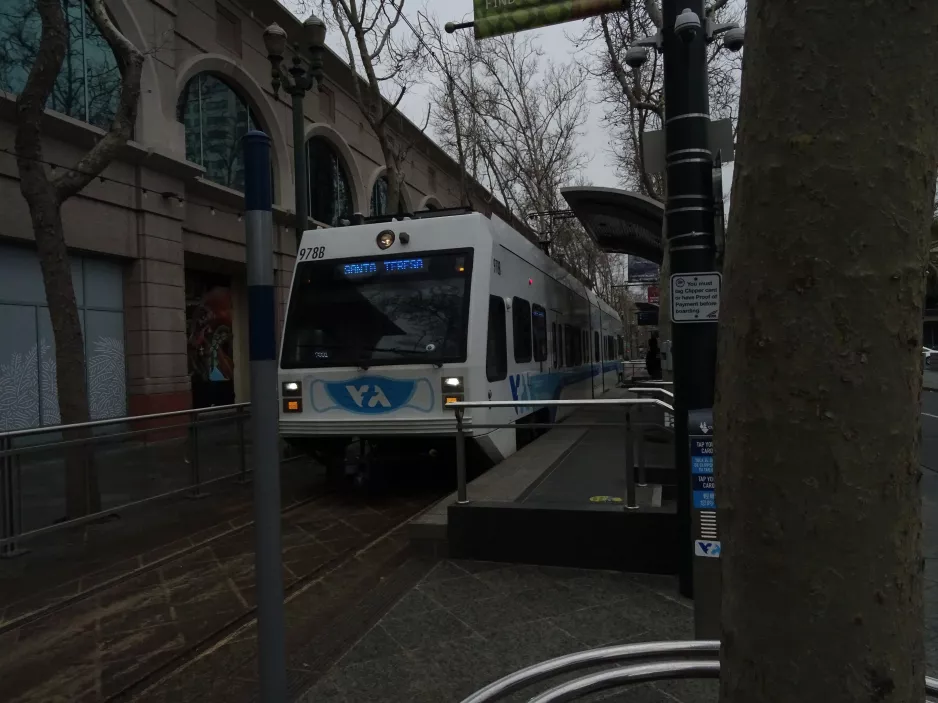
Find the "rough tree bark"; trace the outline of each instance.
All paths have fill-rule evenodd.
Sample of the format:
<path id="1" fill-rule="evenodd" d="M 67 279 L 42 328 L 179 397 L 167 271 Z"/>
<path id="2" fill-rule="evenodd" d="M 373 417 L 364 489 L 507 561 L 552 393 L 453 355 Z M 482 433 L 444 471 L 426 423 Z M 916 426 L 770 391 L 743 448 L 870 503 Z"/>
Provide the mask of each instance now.
<path id="1" fill-rule="evenodd" d="M 25 86 L 17 100 L 15 144 L 21 191 L 28 205 L 36 242 L 55 341 L 56 377 L 61 423 L 68 424 L 87 422 L 89 418 L 83 337 L 63 230 L 61 211 L 62 203 L 79 192 L 107 166 L 130 137 L 137 111 L 143 55 L 120 33 L 107 15 L 104 0 L 87 0 L 89 13 L 114 52 L 122 73 L 122 87 L 119 106 L 111 128 L 75 166 L 56 175 L 47 170 L 43 163 L 42 126 L 44 109 L 64 59 L 69 41 L 60 0 L 37 0 L 42 26 L 39 50 Z M 100 507 L 96 476 L 87 452 L 73 447 L 66 454 L 66 517 L 73 518 L 99 511 Z M 82 440 L 88 433 L 74 432 L 65 435 L 68 440 Z"/>
<path id="2" fill-rule="evenodd" d="M 924 270 L 938 156 L 938 3 L 928 0 L 848 2 L 844 0 L 749 0 L 732 223 L 725 268 L 717 403 L 716 456 L 718 501 L 724 542 L 721 703 L 855 703 L 859 701 L 910 703 L 924 700 L 922 535 L 918 446 Z"/>

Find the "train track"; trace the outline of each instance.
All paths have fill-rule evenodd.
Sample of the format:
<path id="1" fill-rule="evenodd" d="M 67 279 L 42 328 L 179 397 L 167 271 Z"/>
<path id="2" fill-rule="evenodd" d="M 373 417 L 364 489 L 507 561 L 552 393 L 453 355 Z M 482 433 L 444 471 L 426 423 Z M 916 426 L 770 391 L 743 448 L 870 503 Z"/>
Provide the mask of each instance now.
<path id="1" fill-rule="evenodd" d="M 163 557 L 90 587 L 64 599 L 25 614 L 0 625 L 0 636 L 18 628 L 35 623 L 118 586 L 155 570 L 165 567 L 185 557 L 247 530 L 255 525 L 253 519 L 242 524 L 231 527 L 224 531 Z M 306 498 L 292 502 L 280 510 L 282 517 L 322 500 L 335 493 L 334 490 L 327 489 Z M 230 519 L 215 524 L 219 526 L 231 523 Z"/>
<path id="2" fill-rule="evenodd" d="M 257 614 L 256 604 L 247 608 L 243 613 L 229 619 L 202 638 L 157 667 L 141 676 L 118 691 L 111 694 L 103 699 L 104 703 L 122 703 L 138 700 L 163 682 L 175 675 L 226 639 L 243 630 L 255 622 Z M 284 589 L 284 601 L 289 602 L 292 596 L 299 594 L 308 586 L 324 576 L 340 568 L 358 555 L 400 529 L 416 515 L 437 500 L 441 496 L 435 496 L 414 506 L 410 511 L 381 532 L 370 535 L 363 535 L 361 539 L 333 557 L 302 574 Z"/>

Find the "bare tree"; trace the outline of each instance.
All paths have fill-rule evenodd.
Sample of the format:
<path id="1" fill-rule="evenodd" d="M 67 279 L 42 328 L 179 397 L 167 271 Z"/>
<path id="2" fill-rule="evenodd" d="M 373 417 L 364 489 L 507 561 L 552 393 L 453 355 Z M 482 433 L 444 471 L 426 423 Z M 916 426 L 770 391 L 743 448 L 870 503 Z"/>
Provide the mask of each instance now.
<path id="1" fill-rule="evenodd" d="M 43 112 L 55 88 L 69 44 L 69 34 L 60 0 L 35 0 L 42 26 L 41 39 L 26 82 L 17 99 L 15 148 L 20 179 L 20 189 L 28 205 L 36 241 L 55 341 L 56 377 L 61 423 L 68 424 L 87 422 L 89 417 L 83 337 L 63 230 L 61 207 L 64 202 L 81 191 L 116 157 L 131 135 L 137 112 L 143 55 L 116 27 L 109 17 L 104 0 L 86 0 L 89 15 L 116 56 L 121 74 L 120 95 L 109 129 L 72 169 L 53 174 L 44 166 L 42 134 Z M 67 516 L 72 518 L 97 511 L 100 507 L 96 476 L 83 451 L 71 451 L 67 460 Z"/>
<path id="2" fill-rule="evenodd" d="M 662 16 L 657 0 L 631 0 L 622 12 L 596 17 L 575 40 L 577 44 L 592 49 L 584 65 L 598 85 L 601 103 L 606 107 L 605 122 L 612 135 L 612 149 L 619 178 L 623 185 L 662 202 L 667 198 L 664 174 L 650 172 L 644 162 L 644 145 L 646 132 L 663 128 L 664 103 L 663 86 L 663 58 L 658 52 L 651 52 L 647 63 L 640 68 L 630 68 L 625 62 L 625 53 L 639 39 L 653 35 L 661 29 Z M 711 114 L 715 117 L 736 119 L 741 55 L 724 52 L 718 42 L 709 47 L 708 60 Z M 717 23 L 741 21 L 743 0 L 716 0 L 707 8 L 707 16 Z M 669 337 L 670 320 L 665 312 L 659 316 L 659 329 L 664 340 Z M 666 311 L 669 305 L 667 285 L 661 285 L 660 310 Z M 666 282 L 670 273 L 666 255 L 661 268 L 661 281 Z M 663 246 L 667 237 L 663 232 Z"/>
<path id="3" fill-rule="evenodd" d="M 585 31 L 575 39 L 576 44 L 593 48 L 584 64 L 597 82 L 602 104 L 606 105 L 605 121 L 615 137 L 612 143 L 618 174 L 624 185 L 664 201 L 664 180 L 662 174 L 649 173 L 643 162 L 644 133 L 662 128 L 664 110 L 663 87 L 663 58 L 658 52 L 651 52 L 648 62 L 640 68 L 633 69 L 625 64 L 625 53 L 639 39 L 653 35 L 661 28 L 661 11 L 655 0 L 632 0 L 622 12 L 598 17 L 590 21 Z M 711 114 L 717 118 L 729 117 L 735 121 L 737 112 L 739 79 L 742 55 L 722 52 L 720 42 L 714 42 L 708 51 Z M 739 22 L 742 16 L 742 0 L 717 0 L 707 9 L 707 16 L 717 23 Z"/>
<path id="4" fill-rule="evenodd" d="M 396 211 L 401 205 L 405 179 L 403 168 L 407 154 L 413 144 L 403 139 L 403 129 L 392 130 L 392 120 L 400 120 L 397 109 L 413 83 L 421 61 L 421 44 L 403 40 L 406 33 L 401 31 L 405 0 L 328 0 L 315 0 L 331 26 L 340 32 L 345 46 L 348 64 L 355 76 L 364 75 L 364 81 L 354 80 L 355 97 L 359 108 L 378 140 L 387 170 L 387 209 Z"/>
<path id="5" fill-rule="evenodd" d="M 926 28 L 938 26 L 938 4 L 869 2 L 860 9 L 846 0 L 825 3 L 824 13 L 802 3 L 750 0 L 730 235 L 724 271 L 716 413 L 716 468 L 723 548 L 721 702 L 767 700 L 797 703 L 910 702 L 924 699 L 922 498 L 919 455 L 923 273 L 927 255 L 938 159 L 938 44 Z M 836 34 L 852 41 L 829 41 Z"/>

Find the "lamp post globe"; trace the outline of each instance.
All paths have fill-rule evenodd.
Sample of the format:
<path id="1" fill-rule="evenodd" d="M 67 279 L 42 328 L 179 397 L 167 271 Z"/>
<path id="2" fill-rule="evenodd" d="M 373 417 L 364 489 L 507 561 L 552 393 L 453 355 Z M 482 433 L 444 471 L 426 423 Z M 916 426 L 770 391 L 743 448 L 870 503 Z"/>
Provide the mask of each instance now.
<path id="1" fill-rule="evenodd" d="M 313 13 L 303 24 L 303 31 L 306 42 L 311 51 L 321 50 L 325 45 L 327 30 L 325 22 Z"/>
<path id="2" fill-rule="evenodd" d="M 286 48 L 287 38 L 287 32 L 275 22 L 265 29 L 263 36 L 264 44 L 269 57 L 273 58 L 282 59 Z"/>

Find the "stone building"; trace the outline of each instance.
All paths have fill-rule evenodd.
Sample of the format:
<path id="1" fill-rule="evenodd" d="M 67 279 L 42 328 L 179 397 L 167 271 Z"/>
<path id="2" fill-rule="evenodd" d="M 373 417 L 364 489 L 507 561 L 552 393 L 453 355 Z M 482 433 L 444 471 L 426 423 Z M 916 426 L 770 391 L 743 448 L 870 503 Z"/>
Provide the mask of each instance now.
<path id="1" fill-rule="evenodd" d="M 104 174 L 63 206 L 65 232 L 84 329 L 91 409 L 94 418 L 143 414 L 249 400 L 246 328 L 245 258 L 240 138 L 249 127 L 263 129 L 272 139 L 276 264 L 281 319 L 295 255 L 292 120 L 288 95 L 273 96 L 262 32 L 276 21 L 295 39 L 301 24 L 275 0 L 107 0 L 108 7 L 119 29 L 146 54 L 139 111 L 133 139 Z M 0 430 L 56 423 L 58 415 L 55 386 L 54 342 L 26 204 L 20 193 L 14 150 L 16 92 L 23 86 L 38 45 L 40 26 L 35 0 L 1 0 L 0 39 L 0 330 Z M 322 92 L 308 95 L 305 104 L 311 225 L 334 226 L 355 212 L 374 214 L 386 206 L 386 184 L 379 145 L 353 100 L 353 74 L 337 56 L 327 51 Z M 79 0 L 63 0 L 70 37 L 69 50 L 44 119 L 44 159 L 58 168 L 71 167 L 108 124 L 116 106 L 120 78 L 114 57 Z M 397 137 L 415 143 L 405 163 L 407 210 L 456 206 L 461 202 L 459 166 L 399 113 L 391 121 Z M 478 210 L 492 209 L 507 218 L 504 208 L 476 186 Z"/>

